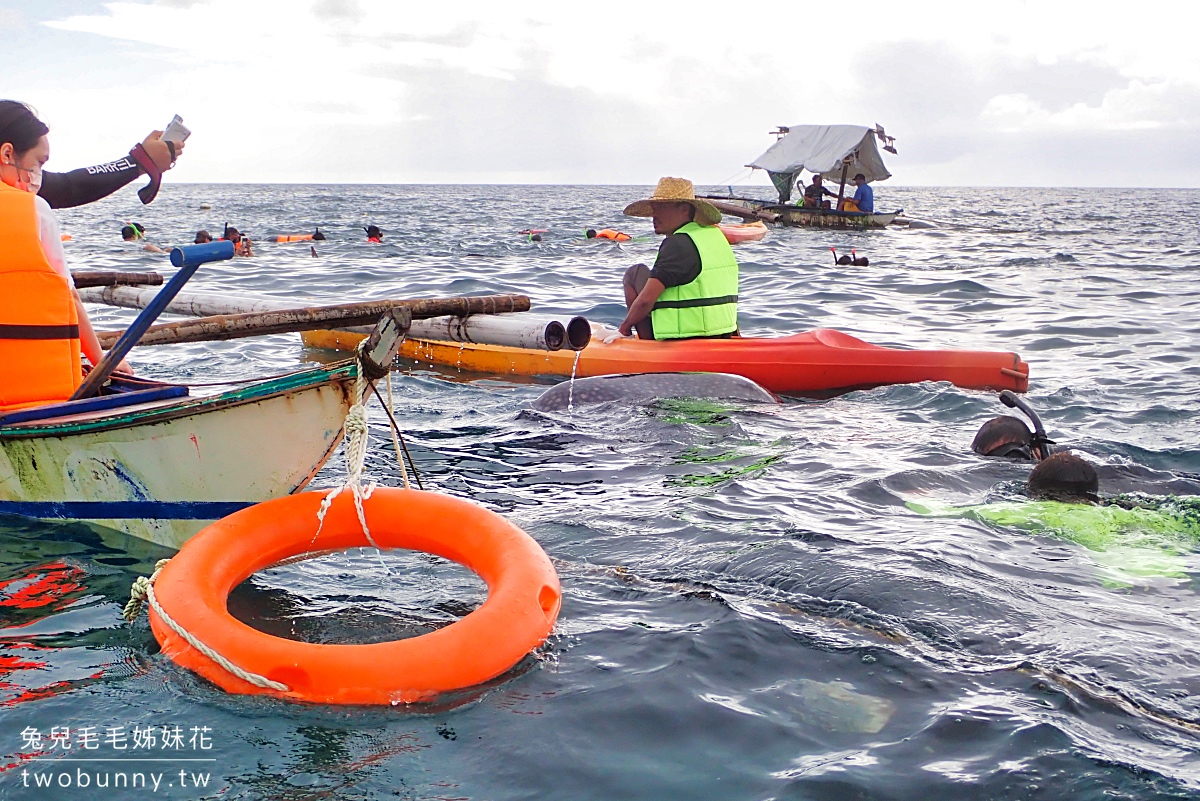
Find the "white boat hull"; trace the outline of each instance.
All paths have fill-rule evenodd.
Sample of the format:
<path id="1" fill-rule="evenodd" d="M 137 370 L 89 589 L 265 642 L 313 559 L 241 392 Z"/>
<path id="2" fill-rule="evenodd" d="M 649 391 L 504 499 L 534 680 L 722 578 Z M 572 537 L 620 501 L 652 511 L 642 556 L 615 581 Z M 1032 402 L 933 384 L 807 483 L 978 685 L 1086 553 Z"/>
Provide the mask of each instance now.
<path id="1" fill-rule="evenodd" d="M 206 398 L 189 398 L 100 413 L 0 427 L 0 501 L 76 503 L 76 507 L 122 509 L 120 502 L 135 502 L 123 508 L 136 510 L 155 506 L 188 508 L 188 502 L 259 502 L 294 492 L 309 482 L 338 445 L 349 406 L 354 367 L 310 371 L 308 382 L 284 379 Z M 175 549 L 220 513 L 206 519 L 161 519 L 157 517 L 88 517 L 58 514 L 45 516 L 84 519 Z"/>

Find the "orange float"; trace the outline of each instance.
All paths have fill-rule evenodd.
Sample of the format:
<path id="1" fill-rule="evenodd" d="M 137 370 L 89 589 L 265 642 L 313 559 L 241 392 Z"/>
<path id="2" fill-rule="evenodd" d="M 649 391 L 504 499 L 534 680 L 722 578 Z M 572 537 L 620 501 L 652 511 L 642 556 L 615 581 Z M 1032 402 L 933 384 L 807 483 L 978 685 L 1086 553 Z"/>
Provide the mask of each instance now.
<path id="1" fill-rule="evenodd" d="M 288 234 L 286 235 L 278 235 L 276 239 L 276 243 L 281 243 L 305 241 L 310 241 L 314 239 L 314 234 Z"/>
<path id="2" fill-rule="evenodd" d="M 631 236 L 623 232 L 613 229 L 609 229 L 605 228 L 596 232 L 596 238 L 603 238 L 615 241 L 628 241 L 632 239 Z"/>
<path id="3" fill-rule="evenodd" d="M 597 335 L 583 351 L 546 351 L 473 343 L 445 342 L 408 337 L 401 343 L 400 356 L 411 360 L 495 375 L 512 375 L 577 377 L 650 372 L 725 372 L 745 377 L 778 394 L 820 394 L 923 381 L 948 381 L 962 388 L 1028 391 L 1030 367 L 1016 353 L 960 350 L 912 350 L 877 346 L 833 329 L 819 329 L 780 337 L 747 337 L 654 341 L 623 337 L 607 344 Z M 302 340 L 307 347 L 352 351 L 367 335 L 352 331 L 320 330 L 302 332 Z"/>
<path id="4" fill-rule="evenodd" d="M 561 589 L 550 559 L 533 539 L 499 515 L 467 502 L 436 493 L 379 487 L 362 503 L 371 536 L 380 548 L 400 548 L 432 553 L 463 565 L 482 577 L 489 589 L 485 603 L 455 623 L 422 636 L 392 642 L 357 645 L 310 644 L 271 636 L 232 618 L 225 605 L 230 591 L 256 571 L 303 553 L 371 546 L 358 520 L 352 495 L 348 491 L 335 498 L 317 535 L 317 514 L 326 492 L 306 492 L 258 504 L 224 518 L 197 534 L 166 564 L 154 584 L 155 598 L 165 613 L 193 637 L 242 670 L 277 684 L 276 688 L 261 687 L 231 673 L 182 637 L 151 607 L 150 625 L 166 656 L 232 693 L 272 695 L 292 700 L 331 704 L 392 704 L 428 701 L 445 692 L 477 685 L 503 674 L 549 637 L 561 606 Z"/>
<path id="5" fill-rule="evenodd" d="M 758 241 L 764 238 L 768 231 L 766 224 L 760 220 L 751 223 L 737 224 L 719 224 L 718 226 L 727 240 L 731 245 L 749 241 Z"/>

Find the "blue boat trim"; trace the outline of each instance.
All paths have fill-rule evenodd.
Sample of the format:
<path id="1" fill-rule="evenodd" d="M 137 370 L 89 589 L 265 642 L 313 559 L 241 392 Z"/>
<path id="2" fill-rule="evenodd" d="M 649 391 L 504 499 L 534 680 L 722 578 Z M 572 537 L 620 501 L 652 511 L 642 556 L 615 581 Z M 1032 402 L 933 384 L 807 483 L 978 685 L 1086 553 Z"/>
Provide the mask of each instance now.
<path id="1" fill-rule="evenodd" d="M 129 519 L 203 520 L 215 520 L 254 505 L 254 502 L 236 501 L 12 501 L 0 500 L 0 514 L 10 514 L 42 519 L 65 519 L 88 520 Z"/>
<path id="2" fill-rule="evenodd" d="M 36 420 L 51 419 L 64 416 L 119 408 L 147 402 L 171 399 L 187 396 L 190 392 L 186 386 L 169 386 L 160 388 L 122 392 L 118 394 L 102 396 L 41 406 L 0 415 L 0 426 Z"/>

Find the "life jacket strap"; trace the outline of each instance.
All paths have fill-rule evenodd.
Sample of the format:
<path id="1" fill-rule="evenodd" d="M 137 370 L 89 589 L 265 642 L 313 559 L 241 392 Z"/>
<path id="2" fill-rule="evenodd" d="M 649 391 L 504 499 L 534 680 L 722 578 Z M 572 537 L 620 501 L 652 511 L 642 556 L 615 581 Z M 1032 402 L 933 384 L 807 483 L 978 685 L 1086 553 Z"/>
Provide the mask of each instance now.
<path id="1" fill-rule="evenodd" d="M 0 339 L 15 340 L 32 340 L 79 339 L 79 325 L 22 325 L 0 324 Z"/>
<path id="2" fill-rule="evenodd" d="M 660 301 L 656 302 L 652 308 L 655 310 L 712 306 L 736 303 L 738 302 L 738 295 L 727 295 L 718 297 Z"/>

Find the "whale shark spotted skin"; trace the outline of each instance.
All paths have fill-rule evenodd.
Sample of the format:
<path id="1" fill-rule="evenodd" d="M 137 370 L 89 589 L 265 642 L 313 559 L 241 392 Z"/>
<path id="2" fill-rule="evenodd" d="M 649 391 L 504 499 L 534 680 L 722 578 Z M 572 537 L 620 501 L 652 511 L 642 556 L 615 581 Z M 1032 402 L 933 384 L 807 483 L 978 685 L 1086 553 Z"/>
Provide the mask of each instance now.
<path id="1" fill-rule="evenodd" d="M 779 404 L 778 398 L 751 380 L 740 376 L 723 373 L 671 373 L 624 374 L 599 376 L 578 379 L 561 383 L 549 389 L 532 403 L 533 408 L 542 411 L 554 411 L 567 410 L 569 406 L 594 404 L 613 401 L 626 401 L 635 403 L 668 398 L 703 398 Z"/>

